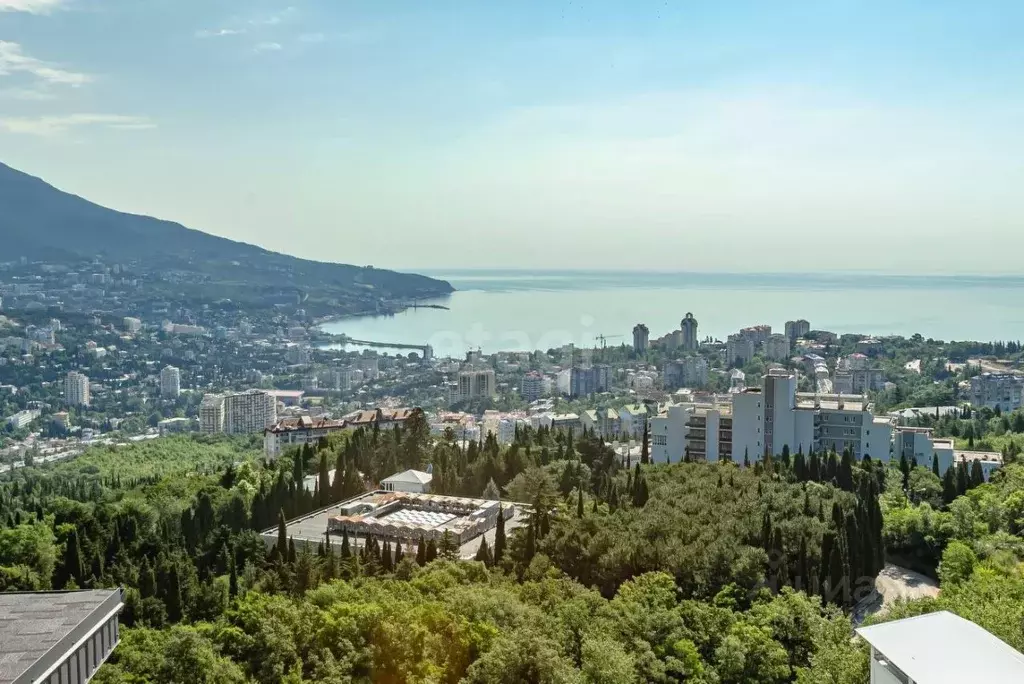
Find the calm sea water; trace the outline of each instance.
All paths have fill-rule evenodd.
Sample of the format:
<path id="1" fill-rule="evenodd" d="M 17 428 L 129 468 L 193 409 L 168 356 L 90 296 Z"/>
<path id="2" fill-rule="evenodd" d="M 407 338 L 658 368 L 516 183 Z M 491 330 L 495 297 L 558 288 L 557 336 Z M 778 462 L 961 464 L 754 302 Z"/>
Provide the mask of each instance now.
<path id="1" fill-rule="evenodd" d="M 597 335 L 606 335 L 608 346 L 631 342 L 631 330 L 638 321 L 647 324 L 652 339 L 677 328 L 684 314 L 691 311 L 699 322 L 698 335 L 722 339 L 742 327 L 766 322 L 781 333 L 786 320 L 807 318 L 814 328 L 843 333 L 922 335 L 942 340 L 1015 340 L 1024 338 L 1024 277 L 925 277 L 921 276 L 644 273 L 569 271 L 448 271 L 427 273 L 450 281 L 458 292 L 438 301 L 450 310 L 420 308 L 392 316 L 345 319 L 324 325 L 326 331 L 347 334 L 357 339 L 432 345 L 437 356 L 461 357 L 469 349 L 524 351 L 557 347 L 570 342 L 582 347 L 594 347 Z"/>

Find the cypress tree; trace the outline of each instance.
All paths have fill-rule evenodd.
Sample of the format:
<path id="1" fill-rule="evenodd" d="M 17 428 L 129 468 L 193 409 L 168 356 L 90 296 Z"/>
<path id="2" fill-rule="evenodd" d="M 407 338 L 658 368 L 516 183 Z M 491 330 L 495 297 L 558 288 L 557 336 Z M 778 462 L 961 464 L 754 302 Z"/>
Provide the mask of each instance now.
<path id="1" fill-rule="evenodd" d="M 808 478 L 810 481 L 819 482 L 821 481 L 821 462 L 820 455 L 816 452 L 811 452 L 810 457 L 810 462 L 808 472 Z"/>
<path id="2" fill-rule="evenodd" d="M 287 553 L 287 561 L 293 564 L 296 562 L 297 558 L 296 548 L 293 540 L 290 536 L 288 540 Z"/>
<path id="3" fill-rule="evenodd" d="M 965 462 L 961 461 L 957 465 L 956 479 L 957 493 L 958 496 L 965 494 L 969 488 L 969 480 L 968 471 Z"/>
<path id="4" fill-rule="evenodd" d="M 771 545 L 773 538 L 773 526 L 770 511 L 766 510 L 762 519 L 762 525 L 760 539 L 762 548 L 766 550 L 766 552 L 771 550 Z"/>
<path id="5" fill-rule="evenodd" d="M 808 479 L 807 472 L 807 463 L 801 448 L 795 456 L 793 470 L 798 482 L 803 482 Z"/>
<path id="6" fill-rule="evenodd" d="M 807 540 L 806 534 L 802 534 L 801 536 L 798 554 L 798 564 L 797 568 L 798 576 L 794 588 L 798 590 L 802 590 L 809 594 L 812 592 L 812 584 L 810 576 L 810 567 L 808 555 Z"/>
<path id="7" fill-rule="evenodd" d="M 584 506 L 582 486 L 578 489 L 578 493 L 577 508 L 576 512 L 578 518 L 584 518 Z"/>
<path id="8" fill-rule="evenodd" d="M 339 450 L 335 463 L 335 471 L 334 480 L 331 486 L 331 503 L 336 503 L 344 500 L 344 483 L 346 471 L 343 451 Z"/>
<path id="9" fill-rule="evenodd" d="M 979 459 L 974 459 L 971 465 L 969 480 L 969 488 L 972 489 L 985 483 L 983 471 Z"/>
<path id="10" fill-rule="evenodd" d="M 790 449 L 788 444 L 784 444 L 782 449 L 781 458 L 782 462 L 788 470 L 791 466 L 791 456 Z"/>
<path id="11" fill-rule="evenodd" d="M 432 538 L 433 539 L 428 540 L 426 548 L 426 562 L 429 563 L 433 561 L 437 558 L 438 552 L 436 541 Z"/>
<path id="12" fill-rule="evenodd" d="M 482 562 L 488 567 L 492 565 L 493 561 L 490 550 L 487 544 L 485 535 L 481 535 L 481 543 L 475 556 L 475 560 Z"/>
<path id="13" fill-rule="evenodd" d="M 183 618 L 181 589 L 178 569 L 176 565 L 172 565 L 167 575 L 167 584 L 165 588 L 163 599 L 167 610 L 167 617 L 170 622 L 178 622 Z"/>
<path id="14" fill-rule="evenodd" d="M 425 566 L 427 561 L 426 558 L 426 543 L 424 538 L 422 534 L 417 548 L 416 560 L 417 564 L 421 567 Z"/>
<path id="15" fill-rule="evenodd" d="M 744 452 L 744 459 L 743 464 L 744 468 L 749 468 L 750 466 L 749 451 L 747 447 L 745 447 Z"/>
<path id="16" fill-rule="evenodd" d="M 288 541 L 286 520 L 284 510 L 279 510 L 277 537 L 276 551 L 281 560 L 287 560 Z"/>
<path id="17" fill-rule="evenodd" d="M 59 588 L 62 589 L 67 583 L 72 578 L 79 587 L 83 586 L 84 578 L 84 568 L 78 533 L 77 529 L 72 529 L 68 535 L 62 565 L 61 579 Z"/>
<path id="18" fill-rule="evenodd" d="M 830 582 L 830 562 L 832 550 L 836 543 L 835 533 L 831 529 L 827 529 L 823 534 L 821 550 L 821 561 L 819 567 L 819 574 L 817 578 L 817 589 L 819 594 L 827 601 Z"/>
<path id="19" fill-rule="evenodd" d="M 404 557 L 404 552 L 400 541 L 396 541 L 396 543 L 394 555 L 395 555 L 394 561 L 396 568 L 403 559 Z"/>
<path id="20" fill-rule="evenodd" d="M 341 558 L 344 560 L 350 559 L 352 555 L 351 548 L 348 534 L 347 529 L 343 531 L 341 549 Z"/>
<path id="21" fill-rule="evenodd" d="M 862 564 L 863 558 L 861 553 L 862 543 L 860 537 L 856 518 L 853 513 L 847 513 L 845 520 L 845 530 L 847 555 L 845 571 L 850 581 L 852 590 L 852 584 L 865 575 Z"/>
<path id="22" fill-rule="evenodd" d="M 847 448 L 843 452 L 842 460 L 841 460 L 838 473 L 838 481 L 841 489 L 852 493 L 854 484 L 853 481 L 853 459 L 851 451 Z"/>
<path id="23" fill-rule="evenodd" d="M 236 566 L 233 557 L 230 562 L 229 577 L 229 596 L 234 599 L 238 594 L 238 578 Z"/>
<path id="24" fill-rule="evenodd" d="M 932 471 L 935 476 L 941 480 L 940 468 L 937 454 L 933 454 L 932 467 Z"/>
<path id="25" fill-rule="evenodd" d="M 784 586 L 788 585 L 789 575 L 788 562 L 785 554 L 782 534 L 780 528 L 774 528 L 771 544 L 771 558 L 774 563 L 774 578 L 773 587 L 776 592 L 781 591 Z"/>
<path id="26" fill-rule="evenodd" d="M 840 545 L 837 543 L 833 543 L 829 557 L 828 568 L 829 577 L 827 595 L 828 600 L 836 605 L 841 606 L 845 604 L 844 589 L 844 567 Z"/>
<path id="27" fill-rule="evenodd" d="M 391 546 L 389 541 L 385 540 L 382 550 L 382 566 L 385 572 L 393 572 L 394 568 L 394 560 Z"/>
<path id="28" fill-rule="evenodd" d="M 500 564 L 503 559 L 506 547 L 505 519 L 503 511 L 499 504 L 499 509 L 496 527 L 493 554 L 493 560 L 495 565 Z"/>
<path id="29" fill-rule="evenodd" d="M 318 497 L 317 506 L 321 508 L 329 504 L 331 496 L 330 492 L 331 488 L 326 451 L 321 451 L 318 473 Z"/>
<path id="30" fill-rule="evenodd" d="M 155 574 L 147 556 L 143 556 L 139 572 L 139 593 L 142 598 L 148 598 L 155 597 L 157 592 L 157 584 Z"/>
<path id="31" fill-rule="evenodd" d="M 943 477 L 943 500 L 946 505 L 949 505 L 957 496 L 957 488 L 955 470 L 955 466 L 950 466 L 946 471 Z"/>
<path id="32" fill-rule="evenodd" d="M 644 429 L 642 439 L 641 457 L 640 462 L 645 465 L 650 464 L 649 441 L 649 422 L 645 417 L 644 424 Z"/>

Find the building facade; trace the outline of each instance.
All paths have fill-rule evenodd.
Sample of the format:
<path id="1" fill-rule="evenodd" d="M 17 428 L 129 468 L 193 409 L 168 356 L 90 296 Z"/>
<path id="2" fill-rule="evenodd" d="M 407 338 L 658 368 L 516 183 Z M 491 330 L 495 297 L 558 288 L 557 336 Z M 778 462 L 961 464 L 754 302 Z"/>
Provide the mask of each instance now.
<path id="1" fill-rule="evenodd" d="M 666 363 L 664 370 L 664 388 L 669 391 L 684 387 L 700 389 L 707 385 L 709 368 L 706 360 L 702 357 L 694 355 Z"/>
<path id="2" fill-rule="evenodd" d="M 225 424 L 225 399 L 223 395 L 206 394 L 203 398 L 199 411 L 200 431 L 203 434 L 219 434 L 224 432 Z"/>
<path id="3" fill-rule="evenodd" d="M 250 434 L 264 431 L 267 427 L 272 427 L 277 421 L 277 403 L 275 398 L 267 392 L 256 389 L 240 393 L 225 395 L 224 400 L 224 431 L 229 434 L 238 435 Z"/>
<path id="4" fill-rule="evenodd" d="M 1002 412 L 1009 412 L 1022 407 L 1022 393 L 1024 393 L 1024 376 L 1005 373 L 998 374 L 990 373 L 984 373 L 970 379 L 970 387 L 969 398 L 972 406 L 978 408 L 998 409 Z"/>
<path id="5" fill-rule="evenodd" d="M 697 351 L 699 346 L 698 333 L 698 323 L 693 314 L 687 312 L 681 322 L 681 347 L 683 351 Z"/>
<path id="6" fill-rule="evenodd" d="M 644 323 L 638 323 L 633 329 L 633 350 L 637 355 L 641 355 L 647 352 L 649 345 L 649 329 Z"/>
<path id="7" fill-rule="evenodd" d="M 764 356 L 767 359 L 775 361 L 782 361 L 789 358 L 791 346 L 789 338 L 782 334 L 775 333 L 770 335 L 763 343 L 762 347 Z"/>
<path id="8" fill-rule="evenodd" d="M 610 366 L 600 364 L 587 367 L 574 367 L 570 369 L 570 376 L 569 397 L 587 396 L 591 394 L 607 391 L 610 385 L 611 375 Z"/>
<path id="9" fill-rule="evenodd" d="M 179 368 L 168 366 L 161 370 L 160 375 L 160 393 L 163 398 L 176 398 L 180 395 L 181 387 L 181 377 Z"/>
<path id="10" fill-rule="evenodd" d="M 521 383 L 521 395 L 524 400 L 528 402 L 532 402 L 538 400 L 543 394 L 544 378 L 542 374 L 536 371 L 531 371 L 524 376 Z"/>
<path id="11" fill-rule="evenodd" d="M 460 371 L 458 381 L 458 395 L 460 401 L 484 398 L 493 398 L 496 394 L 496 377 L 494 369 L 485 369 L 481 370 L 468 370 Z"/>
<path id="12" fill-rule="evenodd" d="M 65 378 L 65 386 L 64 391 L 66 403 L 71 406 L 81 406 L 88 407 L 91 400 L 89 378 L 83 374 L 76 371 L 70 371 Z"/>
<path id="13" fill-rule="evenodd" d="M 755 354 L 755 345 L 752 339 L 740 333 L 728 335 L 726 346 L 726 361 L 728 366 L 743 366 L 748 364 L 753 358 Z"/>
<path id="14" fill-rule="evenodd" d="M 787 321 L 785 324 L 785 335 L 788 339 L 791 346 L 795 344 L 797 340 L 807 335 L 810 331 L 810 325 L 807 320 L 800 319 L 793 321 Z"/>
<path id="15" fill-rule="evenodd" d="M 314 419 L 308 416 L 302 416 L 298 418 L 282 420 L 271 427 L 264 430 L 264 443 L 265 455 L 271 459 L 277 458 L 282 452 L 294 447 L 317 443 L 321 439 L 346 429 L 347 425 L 344 420 Z"/>

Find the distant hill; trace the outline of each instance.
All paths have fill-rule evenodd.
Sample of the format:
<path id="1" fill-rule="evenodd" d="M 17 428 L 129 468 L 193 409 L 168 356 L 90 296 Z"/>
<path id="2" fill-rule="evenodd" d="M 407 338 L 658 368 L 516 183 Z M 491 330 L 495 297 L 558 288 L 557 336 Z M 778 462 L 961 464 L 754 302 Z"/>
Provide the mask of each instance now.
<path id="1" fill-rule="evenodd" d="M 272 252 L 255 246 L 211 235 L 169 221 L 116 211 L 62 191 L 37 178 L 0 163 L 0 262 L 22 257 L 49 262 L 72 262 L 99 257 L 108 262 L 137 264 L 149 270 L 169 270 L 202 274 L 206 282 L 230 281 L 233 285 L 251 279 L 254 284 L 266 285 L 269 277 L 276 285 L 292 287 L 309 292 L 324 288 L 352 293 L 361 298 L 382 298 L 395 299 L 444 295 L 454 290 L 449 283 L 424 276 L 372 268 L 312 261 Z"/>

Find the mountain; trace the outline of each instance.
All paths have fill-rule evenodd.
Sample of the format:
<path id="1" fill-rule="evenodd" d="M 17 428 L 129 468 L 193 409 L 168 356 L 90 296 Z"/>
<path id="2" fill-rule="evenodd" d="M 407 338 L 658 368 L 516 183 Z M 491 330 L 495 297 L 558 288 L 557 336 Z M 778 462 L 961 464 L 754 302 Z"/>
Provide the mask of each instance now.
<path id="1" fill-rule="evenodd" d="M 367 267 L 311 261 L 269 251 L 258 247 L 208 234 L 169 221 L 112 210 L 53 187 L 42 180 L 0 163 L 0 235 L 3 239 L 2 261 L 20 257 L 52 263 L 70 263 L 98 257 L 104 262 L 133 265 L 152 272 L 194 273 L 204 283 L 250 284 L 265 290 L 268 277 L 276 288 L 295 288 L 306 294 L 324 289 L 332 291 L 332 300 L 363 301 L 397 300 L 444 295 L 454 291 L 449 283 L 424 276 Z"/>

